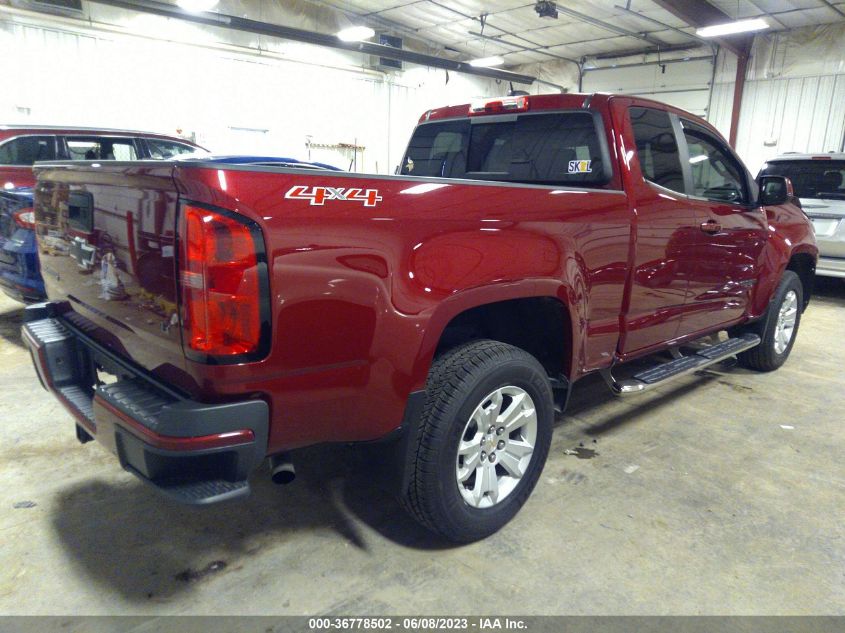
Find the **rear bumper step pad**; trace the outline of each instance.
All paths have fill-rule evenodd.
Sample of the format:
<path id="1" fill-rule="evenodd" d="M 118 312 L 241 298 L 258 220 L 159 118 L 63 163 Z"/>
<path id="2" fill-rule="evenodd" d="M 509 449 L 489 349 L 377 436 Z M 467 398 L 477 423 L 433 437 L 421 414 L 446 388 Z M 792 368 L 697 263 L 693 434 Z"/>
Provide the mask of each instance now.
<path id="1" fill-rule="evenodd" d="M 94 342 L 81 330 L 57 314 L 50 304 L 39 304 L 25 310 L 22 335 L 43 386 L 55 395 L 74 416 L 79 426 L 117 455 L 123 467 L 171 498 L 190 504 L 205 504 L 249 494 L 248 474 L 265 458 L 270 412 L 265 401 L 257 399 L 225 404 L 207 404 L 176 396 L 169 388 Z M 96 380 L 96 364 L 107 361 L 112 367 L 119 366 L 121 379 L 106 386 Z"/>

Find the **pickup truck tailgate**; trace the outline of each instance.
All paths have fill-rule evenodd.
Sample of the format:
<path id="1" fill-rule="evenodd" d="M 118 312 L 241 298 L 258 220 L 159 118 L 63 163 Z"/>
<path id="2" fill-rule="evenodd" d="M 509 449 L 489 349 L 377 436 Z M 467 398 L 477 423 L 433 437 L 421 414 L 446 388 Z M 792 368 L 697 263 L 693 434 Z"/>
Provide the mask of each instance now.
<path id="1" fill-rule="evenodd" d="M 49 300 L 62 302 L 65 318 L 97 342 L 164 379 L 177 382 L 184 369 L 185 362 L 178 323 L 175 248 L 177 193 L 172 177 L 173 164 L 136 164 L 132 166 L 76 165 L 72 170 L 62 165 L 39 167 L 35 201 L 36 228 L 42 272 Z"/>

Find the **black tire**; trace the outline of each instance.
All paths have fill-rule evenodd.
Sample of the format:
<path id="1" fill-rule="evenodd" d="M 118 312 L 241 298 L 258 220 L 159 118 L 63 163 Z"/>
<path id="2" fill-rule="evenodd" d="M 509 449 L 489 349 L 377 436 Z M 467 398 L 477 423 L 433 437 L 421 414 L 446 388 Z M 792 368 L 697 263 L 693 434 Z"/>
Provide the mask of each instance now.
<path id="1" fill-rule="evenodd" d="M 545 371 L 535 358 L 523 350 L 497 341 L 478 340 L 455 347 L 437 358 L 431 367 L 426 387 L 426 398 L 419 424 L 418 438 L 411 454 L 411 474 L 409 486 L 402 497 L 403 504 L 413 517 L 427 528 L 454 542 L 472 542 L 493 534 L 511 520 L 529 497 L 541 473 L 549 451 L 554 415 L 552 389 Z M 536 433 L 533 452 L 520 479 L 510 479 L 511 490 L 500 500 L 489 507 L 473 507 L 462 496 L 456 474 L 459 444 L 467 431 L 465 427 L 478 407 L 484 404 L 487 396 L 499 389 L 513 387 L 530 395 L 536 415 Z M 492 470 L 505 467 L 501 463 Z"/>
<path id="2" fill-rule="evenodd" d="M 803 306 L 803 289 L 800 279 L 796 273 L 786 270 L 772 298 L 765 314 L 761 319 L 742 328 L 742 332 L 751 332 L 761 337 L 761 344 L 737 356 L 741 365 L 754 370 L 766 372 L 776 370 L 784 364 L 788 357 L 796 339 L 800 323 Z M 778 332 L 778 319 L 781 310 L 790 297 L 790 293 L 794 293 L 796 308 L 795 321 L 788 344 L 780 352 L 776 347 L 776 339 Z"/>

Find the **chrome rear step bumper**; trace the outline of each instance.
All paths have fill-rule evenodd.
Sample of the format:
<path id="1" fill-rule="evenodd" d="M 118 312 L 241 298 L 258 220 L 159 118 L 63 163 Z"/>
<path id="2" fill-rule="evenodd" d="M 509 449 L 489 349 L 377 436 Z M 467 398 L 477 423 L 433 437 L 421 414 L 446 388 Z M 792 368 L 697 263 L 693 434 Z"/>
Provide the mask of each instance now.
<path id="1" fill-rule="evenodd" d="M 181 396 L 139 368 L 99 345 L 59 313 L 53 304 L 29 306 L 25 311 L 22 338 L 31 355 L 37 374 L 44 388 L 53 393 L 75 418 L 80 442 L 96 439 L 117 456 L 122 467 L 170 498 L 189 504 L 207 504 L 243 496 L 250 492 L 247 476 L 265 459 L 269 426 L 269 407 L 262 399 L 220 403 L 204 403 Z M 97 369 L 105 367 L 118 378 L 116 382 L 104 384 L 97 379 Z"/>

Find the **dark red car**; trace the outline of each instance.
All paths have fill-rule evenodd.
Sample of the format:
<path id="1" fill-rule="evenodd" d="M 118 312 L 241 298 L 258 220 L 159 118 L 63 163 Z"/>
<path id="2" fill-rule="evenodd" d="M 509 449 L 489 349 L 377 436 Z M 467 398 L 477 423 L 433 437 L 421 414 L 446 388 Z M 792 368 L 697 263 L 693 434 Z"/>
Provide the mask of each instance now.
<path id="1" fill-rule="evenodd" d="M 63 128 L 36 126 L 7 126 L 0 126 L 0 230 L 0 289 L 14 299 L 28 303 L 44 300 L 44 286 L 39 267 L 32 216 L 32 188 L 35 182 L 32 166 L 35 161 L 64 159 L 101 161 L 146 159 L 161 160 L 192 153 L 205 153 L 204 149 L 184 139 L 150 133 L 88 128 Z"/>
<path id="2" fill-rule="evenodd" d="M 31 166 L 38 161 L 73 160 L 123 160 L 166 159 L 185 154 L 198 152 L 207 153 L 205 149 L 185 139 L 153 133 L 100 128 L 10 125 L 0 125 L 0 187 L 6 190 L 33 186 L 35 182 Z"/>
<path id="3" fill-rule="evenodd" d="M 460 542 L 482 538 L 503 526 L 527 501 L 549 452 L 555 405 L 563 409 L 577 380 L 598 371 L 618 396 L 640 393 L 729 357 L 758 370 L 773 371 L 787 360 L 810 295 L 817 253 L 810 221 L 791 201 L 789 181 L 777 175 L 754 179 L 717 131 L 703 120 L 661 103 L 622 96 L 571 94 L 504 98 L 425 112 L 395 177 L 262 165 L 228 165 L 205 160 L 39 165 L 34 219 L 49 302 L 26 309 L 23 334 L 42 382 L 75 416 L 79 440 L 97 439 L 115 452 L 123 467 L 177 500 L 204 504 L 248 493 L 248 476 L 269 456 L 276 479 L 291 478 L 288 450 L 321 442 L 370 442 L 390 463 L 389 478 L 406 508 L 426 527 Z M 636 372 L 624 362 L 669 349 L 676 359 Z M 731 337 L 707 347 L 681 348 L 723 329 Z"/>

